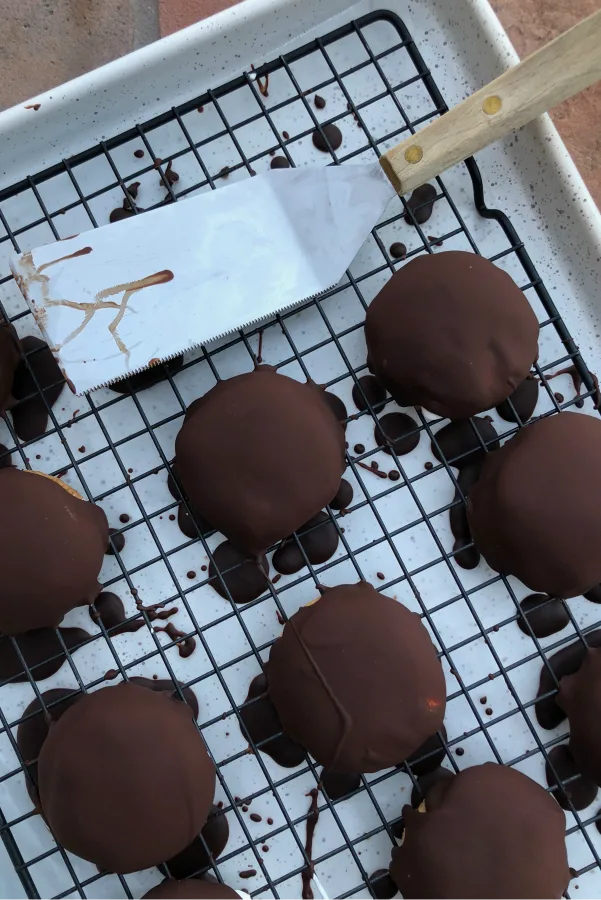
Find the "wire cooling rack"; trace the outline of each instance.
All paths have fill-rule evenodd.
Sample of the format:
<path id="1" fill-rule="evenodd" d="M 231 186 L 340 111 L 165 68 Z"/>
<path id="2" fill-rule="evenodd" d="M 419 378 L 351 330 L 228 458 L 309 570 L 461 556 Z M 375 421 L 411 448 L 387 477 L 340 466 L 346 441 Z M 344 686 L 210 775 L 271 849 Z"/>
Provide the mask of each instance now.
<path id="1" fill-rule="evenodd" d="M 228 846 L 213 866 L 215 876 L 256 896 L 299 896 L 310 794 L 320 775 L 311 758 L 294 771 L 280 768 L 243 734 L 239 709 L 286 616 L 314 597 L 317 585 L 367 580 L 421 614 L 439 651 L 448 686 L 444 765 L 454 770 L 489 760 L 517 767 L 542 783 L 549 749 L 566 738 L 565 725 L 546 733 L 537 724 L 532 710 L 541 667 L 556 648 L 585 637 L 598 623 L 596 607 L 580 597 L 566 604 L 571 626 L 542 641 L 518 630 L 519 601 L 527 592 L 524 586 L 481 565 L 469 572 L 456 566 L 448 518 L 457 485 L 454 468 L 434 460 L 430 447 L 439 421 L 412 409 L 421 443 L 408 457 L 386 456 L 374 442 L 375 410 L 356 411 L 350 392 L 366 369 L 362 324 L 368 303 L 403 260 L 392 259 L 388 249 L 393 240 L 406 243 L 408 260 L 421 253 L 459 248 L 483 254 L 510 273 L 525 292 L 541 322 L 540 358 L 533 369 L 542 386 L 536 416 L 576 407 L 593 414 L 593 380 L 514 227 L 501 211 L 486 207 L 481 174 L 473 159 L 437 180 L 437 197 L 431 219 L 422 226 L 400 198 L 392 203 L 341 283 L 319 299 L 187 355 L 183 369 L 149 390 L 123 396 L 106 389 L 78 399 L 65 390 L 49 414 L 49 427 L 42 439 L 20 443 L 8 419 L 1 436 L 17 464 L 57 475 L 101 506 L 126 539 L 124 551 L 106 559 L 100 579 L 123 598 L 131 618 L 145 618 L 146 629 L 117 637 L 91 624 L 85 609 L 70 613 L 66 621 L 98 632 L 71 653 L 60 638 L 66 660 L 56 676 L 37 684 L 20 656 L 30 684 L 5 683 L 0 689 L 0 834 L 27 896 L 136 897 L 159 879 L 157 871 L 116 877 L 66 853 L 31 809 L 15 736 L 25 705 L 53 686 L 98 689 L 110 667 L 123 679 L 138 675 L 169 677 L 195 689 L 200 703 L 199 726 L 218 768 L 217 796 L 231 828 Z M 274 152 L 297 164 L 371 159 L 448 108 L 404 22 L 390 12 L 370 14 L 6 189 L 0 193 L 0 295 L 3 311 L 22 335 L 37 333 L 9 272 L 7 256 L 107 222 L 110 210 L 131 199 L 147 209 L 216 187 L 268 167 Z M 220 379 L 253 369 L 261 340 L 263 360 L 289 375 L 325 383 L 348 407 L 346 476 L 356 491 L 349 511 L 328 511 L 339 533 L 339 549 L 331 561 L 270 584 L 262 597 L 242 608 L 222 599 L 208 584 L 206 569 L 219 535 L 186 540 L 176 525 L 177 504 L 165 488 L 175 440 L 186 406 Z M 356 793 L 335 803 L 321 794 L 313 858 L 318 879 L 330 896 L 370 896 L 370 874 L 387 866 L 403 803 L 407 802 L 416 775 L 408 766 L 363 777 Z M 581 895 L 601 893 L 597 805 L 567 813 L 567 849 Z M 164 641 L 133 602 L 136 595 L 146 603 L 178 604 L 177 627 L 198 640 L 194 655 L 180 660 L 175 641 Z M 328 122 L 337 122 L 345 137 L 338 154 L 318 154 L 311 142 L 312 131 Z M 579 401 L 567 375 L 549 383 L 548 374 L 574 364 L 586 388 Z M 398 480 L 382 479 L 360 465 L 373 462 L 400 473 Z M 493 412 L 493 420 L 502 437 L 517 430 Z M 327 100 L 324 110 L 315 108 L 315 91 Z M 241 880 L 240 871 L 256 869 L 254 878 Z M 245 811 L 251 802 L 259 824 Z"/>

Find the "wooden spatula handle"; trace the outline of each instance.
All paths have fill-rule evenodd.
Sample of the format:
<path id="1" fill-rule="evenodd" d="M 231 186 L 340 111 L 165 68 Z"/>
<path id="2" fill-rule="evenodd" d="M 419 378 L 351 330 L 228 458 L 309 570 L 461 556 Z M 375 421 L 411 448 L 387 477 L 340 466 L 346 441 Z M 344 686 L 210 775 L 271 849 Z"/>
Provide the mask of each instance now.
<path id="1" fill-rule="evenodd" d="M 399 193 L 405 194 L 538 116 L 601 78 L 601 10 L 599 10 L 509 70 L 442 116 L 383 155 L 380 162 L 388 178 Z M 592 128 L 600 123 L 591 123 Z"/>

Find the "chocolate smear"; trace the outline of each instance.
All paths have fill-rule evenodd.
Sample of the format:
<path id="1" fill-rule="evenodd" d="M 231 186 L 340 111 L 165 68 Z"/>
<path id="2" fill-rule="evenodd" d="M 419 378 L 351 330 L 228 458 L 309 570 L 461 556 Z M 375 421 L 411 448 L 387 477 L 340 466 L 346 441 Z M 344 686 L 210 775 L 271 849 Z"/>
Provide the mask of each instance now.
<path id="1" fill-rule="evenodd" d="M 547 637 L 560 631 L 569 624 L 569 615 L 563 602 L 558 598 L 551 598 L 546 594 L 530 594 L 520 602 L 520 608 L 531 627 L 534 634 L 537 638 Z M 530 637 L 530 632 L 521 615 L 517 620 L 519 628 Z"/>
<path id="2" fill-rule="evenodd" d="M 373 375 L 364 375 L 358 379 L 358 383 L 353 385 L 352 392 L 352 397 L 356 407 L 361 411 L 368 410 L 370 405 L 374 411 L 378 412 L 384 407 L 387 395 L 385 390 Z"/>
<path id="3" fill-rule="evenodd" d="M 393 449 L 397 456 L 406 455 L 418 446 L 421 434 L 418 423 L 410 416 L 404 413 L 391 412 L 381 417 L 374 429 L 374 436 L 377 443 L 385 452 L 392 456 Z"/>
<path id="4" fill-rule="evenodd" d="M 154 691 L 160 691 L 168 693 L 179 699 L 174 681 L 170 678 L 166 679 L 150 679 L 139 676 L 129 678 L 130 682 Z M 181 682 L 177 682 L 187 704 L 192 710 L 194 718 L 197 719 L 199 714 L 199 707 L 197 698 L 195 693 L 190 687 L 184 686 Z"/>
<path id="5" fill-rule="evenodd" d="M 586 654 L 586 647 L 583 641 L 577 640 L 548 657 L 548 664 L 558 682 L 566 675 L 571 675 L 578 671 Z M 555 702 L 556 693 L 551 696 L 536 700 L 535 711 L 538 723 L 545 729 L 553 729 L 566 719 L 566 714 Z M 541 667 L 541 672 L 537 697 L 542 697 L 550 692 L 555 692 L 556 688 L 555 681 L 546 664 Z M 589 647 L 601 647 L 601 629 L 586 633 L 586 642 Z"/>
<path id="6" fill-rule="evenodd" d="M 427 222 L 431 216 L 435 199 L 438 191 L 434 185 L 427 183 L 415 189 L 407 201 L 407 207 L 413 214 L 415 221 L 421 225 Z M 405 221 L 409 224 L 414 224 L 413 220 L 407 211 L 405 215 Z"/>
<path id="7" fill-rule="evenodd" d="M 454 776 L 454 772 L 446 768 L 439 767 L 419 778 L 416 785 L 412 788 L 411 797 L 411 806 L 416 809 L 420 806 L 422 802 L 427 800 L 428 794 L 436 788 L 436 799 L 440 798 L 441 794 L 448 785 L 448 783 Z M 426 807 L 428 807 L 428 803 L 426 801 Z"/>
<path id="8" fill-rule="evenodd" d="M 588 600 L 595 603 L 601 603 L 601 583 L 593 588 L 589 591 L 585 592 L 583 596 Z"/>
<path id="9" fill-rule="evenodd" d="M 290 164 L 287 158 L 283 156 L 276 156 L 271 160 L 270 167 L 272 169 L 290 168 Z"/>
<path id="10" fill-rule="evenodd" d="M 125 394 L 137 392 L 145 390 L 163 381 L 167 380 L 170 375 L 173 376 L 182 368 L 184 359 L 183 355 L 179 355 L 164 362 L 153 365 L 140 372 L 114 382 L 109 385 L 110 389 L 121 394 Z"/>
<path id="11" fill-rule="evenodd" d="M 26 765 L 26 770 L 30 777 L 26 779 L 26 787 L 31 800 L 38 807 L 39 801 L 37 790 L 38 779 L 37 775 L 38 765 L 37 761 L 51 723 L 56 721 L 83 695 L 80 691 L 68 688 L 57 688 L 43 692 L 41 696 L 45 710 L 39 698 L 35 697 L 23 712 L 17 731 L 17 745 L 20 753 Z"/>
<path id="12" fill-rule="evenodd" d="M 326 153 L 330 152 L 330 147 L 332 151 L 338 150 L 342 143 L 342 134 L 339 128 L 333 124 L 321 125 L 321 130 L 317 129 L 313 132 L 312 139 L 314 146 L 319 150 Z"/>
<path id="13" fill-rule="evenodd" d="M 554 795 L 556 800 L 563 809 L 569 811 L 572 803 L 575 810 L 581 810 L 587 807 L 595 800 L 598 790 L 597 786 L 592 779 L 581 774 L 567 744 L 554 746 L 548 753 L 549 761 L 545 766 L 547 784 L 551 788 L 555 787 Z M 554 776 L 551 765 L 557 774 L 559 781 Z"/>
<path id="14" fill-rule="evenodd" d="M 468 420 L 461 420 L 453 421 L 436 432 L 431 444 L 431 450 L 436 459 L 441 462 L 446 462 L 460 469 L 469 464 L 470 465 L 483 460 L 486 452 L 482 446 L 482 442 L 488 451 L 495 450 L 499 447 L 498 433 L 492 424 L 484 417 L 474 417 Z"/>
<path id="15" fill-rule="evenodd" d="M 265 674 L 260 674 L 252 680 L 244 705 L 240 707 L 240 715 L 252 742 L 256 745 L 260 744 L 259 749 L 266 753 L 278 764 L 287 768 L 292 768 L 301 764 L 305 758 L 305 752 L 302 746 L 282 733 L 282 726 L 274 706 L 269 698 L 267 680 Z"/>
<path id="16" fill-rule="evenodd" d="M 480 560 L 480 553 L 472 542 L 471 536 L 468 538 L 460 538 L 455 540 L 452 551 L 454 555 L 455 562 L 461 567 L 467 570 L 475 569 L 478 565 Z"/>
<path id="17" fill-rule="evenodd" d="M 530 374 L 516 389 L 508 398 L 495 408 L 500 417 L 509 422 L 518 422 L 517 414 L 521 423 L 526 423 L 532 416 L 538 400 L 539 382 Z M 515 411 L 512 409 L 510 404 L 512 404 Z"/>
<path id="18" fill-rule="evenodd" d="M 339 538 L 338 532 L 328 513 L 320 512 L 302 527 L 297 533 L 299 541 L 310 563 L 314 565 L 322 563 L 330 559 L 334 554 L 338 546 Z M 273 554 L 272 562 L 276 571 L 286 575 L 296 573 L 305 566 L 305 559 L 296 540 L 292 538 L 284 542 Z"/>
<path id="19" fill-rule="evenodd" d="M 12 393 L 17 403 L 11 410 L 14 427 L 19 438 L 23 441 L 29 441 L 39 437 L 45 433 L 48 422 L 48 408 L 55 404 L 62 391 L 65 382 L 58 365 L 45 342 L 33 336 L 26 336 L 21 341 L 21 346 L 30 366 L 23 359 L 18 363 L 14 376 Z M 41 390 L 41 395 L 34 380 L 34 375 Z"/>
<path id="20" fill-rule="evenodd" d="M 68 651 L 72 652 L 92 636 L 82 628 L 60 627 L 56 628 L 40 628 L 23 633 L 12 639 L 8 636 L 0 636 L 0 683 L 10 680 L 16 682 L 28 682 L 29 678 L 19 657 L 13 641 L 15 641 L 32 676 L 37 681 L 44 680 L 57 672 L 65 661 L 66 655 L 59 637 L 59 633 Z"/>
<path id="21" fill-rule="evenodd" d="M 249 558 L 236 549 L 227 539 L 219 545 L 213 552 L 213 558 L 209 565 L 209 583 L 224 599 L 229 599 L 228 590 L 234 602 L 242 604 L 248 603 L 260 596 L 267 588 L 269 569 L 269 563 L 263 554 L 257 559 Z M 223 582 L 219 577 L 218 572 L 222 576 Z"/>
<path id="22" fill-rule="evenodd" d="M 305 852 L 310 864 L 301 872 L 302 884 L 302 895 L 303 900 L 313 900 L 314 896 L 311 886 L 311 882 L 314 871 L 314 866 L 312 858 L 313 852 L 313 841 L 315 829 L 319 818 L 318 799 L 318 791 L 315 787 L 305 796 L 310 796 L 311 800 L 308 814 L 306 820 L 306 833 Z"/>
<path id="23" fill-rule="evenodd" d="M 349 795 L 358 789 L 361 784 L 361 774 L 356 774 L 340 773 L 328 771 L 324 769 L 321 774 L 320 781 L 320 785 L 325 794 L 332 800 L 338 800 Z"/>

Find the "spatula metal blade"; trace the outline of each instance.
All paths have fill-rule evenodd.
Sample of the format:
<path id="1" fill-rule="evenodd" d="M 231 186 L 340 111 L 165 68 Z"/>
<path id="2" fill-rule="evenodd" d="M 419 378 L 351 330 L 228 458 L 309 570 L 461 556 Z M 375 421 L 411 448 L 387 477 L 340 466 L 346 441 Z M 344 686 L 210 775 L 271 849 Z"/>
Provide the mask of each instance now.
<path id="1" fill-rule="evenodd" d="M 276 170 L 22 254 L 10 262 L 13 273 L 70 385 L 79 394 L 122 378 L 247 325 L 255 323 L 336 286 L 394 193 L 378 163 Z"/>

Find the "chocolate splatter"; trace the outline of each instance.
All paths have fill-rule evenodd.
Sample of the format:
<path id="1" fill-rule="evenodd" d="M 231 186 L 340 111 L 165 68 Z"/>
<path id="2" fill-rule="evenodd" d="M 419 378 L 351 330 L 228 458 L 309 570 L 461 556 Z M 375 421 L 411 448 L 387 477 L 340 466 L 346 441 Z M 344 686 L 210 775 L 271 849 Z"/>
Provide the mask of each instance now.
<path id="1" fill-rule="evenodd" d="M 339 128 L 333 124 L 321 125 L 321 129 L 317 129 L 313 132 L 312 139 L 314 146 L 319 150 L 325 153 L 338 150 L 342 143 L 342 134 Z"/>
<path id="2" fill-rule="evenodd" d="M 310 563 L 314 565 L 325 562 L 333 556 L 338 546 L 339 537 L 337 529 L 327 513 L 320 512 L 310 520 L 297 532 L 299 541 Z M 305 566 L 305 560 L 297 541 L 293 538 L 287 540 L 274 552 L 272 560 L 274 568 L 282 574 L 294 574 Z"/>
<path id="3" fill-rule="evenodd" d="M 107 548 L 106 554 L 111 555 L 115 555 L 115 551 L 119 553 L 123 551 L 125 544 L 125 535 L 124 535 L 116 529 L 110 527 L 109 532 L 111 540 Z"/>
<path id="4" fill-rule="evenodd" d="M 162 363 L 153 365 L 146 369 L 140 372 L 114 382 L 109 385 L 110 389 L 121 394 L 126 394 L 138 392 L 145 390 L 163 381 L 167 380 L 170 375 L 173 376 L 182 368 L 184 360 L 183 355 L 179 355 Z"/>
<path id="5" fill-rule="evenodd" d="M 173 160 L 170 160 L 165 170 L 164 176 L 169 185 L 172 186 L 178 182 L 180 178 L 179 174 L 173 169 Z"/>
<path id="6" fill-rule="evenodd" d="M 134 633 L 145 626 L 145 620 L 139 617 L 127 622 L 124 605 L 119 597 L 111 592 L 102 592 L 97 598 L 94 604 L 89 611 L 91 619 L 96 622 L 101 621 L 107 631 L 111 630 L 112 637 L 125 633 Z"/>
<path id="7" fill-rule="evenodd" d="M 555 799 L 564 810 L 571 810 L 570 800 L 575 810 L 582 810 L 591 804 L 597 796 L 598 788 L 592 779 L 581 774 L 567 744 L 552 747 L 548 754 L 549 760 L 545 766 L 545 770 L 547 783 L 550 788 L 557 788 L 554 792 Z M 551 764 L 556 771 L 559 781 L 555 777 L 551 768 Z"/>
<path id="8" fill-rule="evenodd" d="M 33 678 L 37 681 L 44 680 L 57 672 L 65 662 L 66 656 L 61 639 L 70 653 L 86 641 L 92 636 L 82 628 L 60 627 L 56 628 L 42 628 L 29 631 L 12 638 L 7 636 L 0 636 L 0 681 L 27 682 L 29 678 L 15 648 L 15 642 Z"/>
<path id="9" fill-rule="evenodd" d="M 404 413 L 392 412 L 381 417 L 374 429 L 374 436 L 377 443 L 387 454 L 392 455 L 392 449 L 399 456 L 407 454 L 418 446 L 421 434 L 418 423 L 410 416 Z"/>
<path id="10" fill-rule="evenodd" d="M 201 831 L 202 837 L 196 837 L 189 846 L 166 862 L 164 867 L 169 871 L 163 872 L 175 879 L 185 879 L 197 876 L 210 865 L 212 860 L 217 858 L 224 850 L 229 838 L 229 827 L 226 815 L 221 812 L 217 806 L 213 804 L 206 824 Z"/>
<path id="11" fill-rule="evenodd" d="M 336 395 L 328 391 L 324 391 L 323 396 L 326 401 L 334 413 L 339 422 L 340 422 L 343 426 L 346 431 L 348 414 L 346 407 L 342 400 Z"/>
<path id="12" fill-rule="evenodd" d="M 560 631 L 569 624 L 569 617 L 566 607 L 560 598 L 549 598 L 547 594 L 530 594 L 521 601 L 520 606 L 523 613 L 531 627 L 534 634 L 537 638 L 547 637 Z M 517 620 L 519 628 L 530 637 L 530 632 L 521 615 Z"/>
<path id="13" fill-rule="evenodd" d="M 393 259 L 405 259 L 407 254 L 407 248 L 404 243 L 400 242 L 395 242 L 390 245 L 389 251 L 390 255 Z"/>
<path id="14" fill-rule="evenodd" d="M 48 422 L 48 407 L 52 407 L 58 399 L 64 386 L 65 382 L 58 365 L 45 342 L 33 336 L 26 336 L 21 341 L 21 346 L 29 365 L 22 359 L 16 369 L 13 382 L 12 393 L 18 403 L 11 410 L 14 427 L 19 438 L 23 441 L 34 440 L 45 433 Z M 36 380 L 41 390 L 40 394 L 36 385 Z"/>
<path id="15" fill-rule="evenodd" d="M 159 679 L 155 676 L 151 679 L 139 676 L 130 677 L 129 681 L 140 686 L 145 687 L 151 690 L 167 692 L 181 700 L 175 689 L 175 684 L 173 680 L 169 679 Z M 197 719 L 199 714 L 199 707 L 196 695 L 190 687 L 185 686 L 180 682 L 176 682 L 183 695 L 187 704 L 192 710 L 195 719 Z"/>
<path id="16" fill-rule="evenodd" d="M 407 201 L 407 208 L 411 211 L 416 222 L 421 225 L 428 221 L 431 216 L 437 192 L 436 186 L 427 183 L 415 189 Z M 405 215 L 405 221 L 409 224 L 415 224 L 408 211 Z"/>
<path id="17" fill-rule="evenodd" d="M 551 374 L 547 373 L 545 377 L 548 381 L 561 375 L 566 374 L 571 377 L 577 397 L 580 398 L 583 384 L 581 376 L 574 364 L 569 366 Z M 601 393 L 599 389 L 599 383 L 596 375 L 589 371 L 589 375 L 593 381 L 594 389 L 592 397 L 595 409 L 599 409 L 601 405 Z M 582 408 L 584 404 L 584 399 L 578 399 L 575 404 L 577 408 Z"/>
<path id="18" fill-rule="evenodd" d="M 290 164 L 287 158 L 283 156 L 276 156 L 271 160 L 270 167 L 272 169 L 289 168 Z"/>
<path id="19" fill-rule="evenodd" d="M 537 700 L 535 704 L 535 711 L 537 720 L 544 729 L 553 729 L 566 719 L 566 715 L 555 702 L 556 690 L 555 680 L 546 664 L 542 666 L 537 696 Z M 577 640 L 549 657 L 547 661 L 558 682 L 565 676 L 573 674 L 579 669 L 586 653 L 586 647 L 583 641 Z M 586 642 L 589 647 L 601 647 L 601 630 L 596 630 L 586 634 Z M 554 693 L 548 697 L 543 697 L 550 692 Z"/>
<path id="20" fill-rule="evenodd" d="M 305 752 L 301 745 L 297 743 L 282 733 L 282 726 L 274 706 L 269 698 L 267 680 L 265 674 L 260 674 L 252 680 L 244 705 L 240 707 L 240 715 L 250 738 L 255 745 L 262 745 L 258 748 L 268 754 L 275 762 L 284 767 L 292 768 L 301 764 L 305 758 Z M 271 825 L 272 821 L 268 819 L 267 823 Z"/>
<path id="21" fill-rule="evenodd" d="M 589 591 L 585 592 L 583 596 L 588 600 L 595 603 L 601 603 L 601 583 L 593 588 Z"/>
<path id="22" fill-rule="evenodd" d="M 130 520 L 131 517 L 127 514 L 126 513 L 122 513 L 121 515 L 120 513 L 119 519 L 122 524 L 127 524 Z"/>
<path id="23" fill-rule="evenodd" d="M 409 757 L 405 761 L 406 766 L 410 767 L 411 771 L 416 778 L 420 778 L 440 767 L 446 755 L 443 740 L 446 744 L 447 738 L 446 728 L 443 726 L 440 731 L 436 733 L 429 738 Z"/>
<path id="24" fill-rule="evenodd" d="M 391 900 L 398 892 L 398 888 L 387 870 L 383 869 L 379 869 L 369 876 L 369 881 L 373 895 L 378 900 Z"/>
<path id="25" fill-rule="evenodd" d="M 379 412 L 384 407 L 386 399 L 386 391 L 373 375 L 366 375 L 358 378 L 358 383 L 353 385 L 352 392 L 352 397 L 356 407 L 361 411 L 368 410 L 370 405 L 374 411 Z"/>
<path id="26" fill-rule="evenodd" d="M 269 565 L 264 555 L 257 559 L 248 558 L 234 547 L 227 539 L 219 545 L 213 552 L 213 559 L 209 565 L 209 583 L 223 598 L 228 599 L 228 590 L 234 602 L 242 604 L 250 602 L 260 596 L 267 588 L 269 569 Z M 218 577 L 218 573 L 222 575 L 223 581 Z"/>
<path id="27" fill-rule="evenodd" d="M 155 626 L 153 630 L 156 632 L 165 632 L 172 641 L 176 642 L 180 657 L 185 659 L 192 655 L 196 647 L 196 639 L 192 636 L 186 637 L 186 633 L 177 629 L 174 623 L 170 622 L 165 626 Z"/>
<path id="28" fill-rule="evenodd" d="M 445 461 L 458 468 L 483 460 L 486 452 L 482 447 L 481 440 L 485 445 L 487 450 L 496 450 L 499 446 L 498 434 L 495 428 L 486 418 L 477 417 L 471 419 L 453 421 L 436 432 L 431 444 L 431 450 L 436 459 L 441 462 Z"/>
<path id="29" fill-rule="evenodd" d="M 134 151 L 134 156 L 139 159 L 143 158 L 145 154 L 144 150 L 142 149 L 138 149 Z"/>
<path id="30" fill-rule="evenodd" d="M 348 509 L 352 502 L 354 494 L 352 486 L 345 478 L 341 479 L 339 488 L 336 495 L 329 504 L 332 509 L 337 510 Z"/>
<path id="31" fill-rule="evenodd" d="M 248 868 L 250 869 L 243 870 L 238 873 L 240 878 L 244 879 L 248 879 L 256 876 L 257 873 L 255 868 Z"/>
<path id="32" fill-rule="evenodd" d="M 539 383 L 534 377 L 530 375 L 522 382 L 508 398 L 495 408 L 500 417 L 509 422 L 518 422 L 518 418 L 523 423 L 527 422 L 531 417 L 535 409 L 538 399 L 538 387 Z M 510 404 L 512 404 L 515 410 L 514 412 Z"/>
<path id="33" fill-rule="evenodd" d="M 315 94 L 314 97 L 314 103 L 316 108 L 321 110 L 321 109 L 325 108 L 326 104 L 326 100 L 321 95 Z"/>

